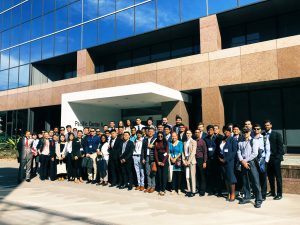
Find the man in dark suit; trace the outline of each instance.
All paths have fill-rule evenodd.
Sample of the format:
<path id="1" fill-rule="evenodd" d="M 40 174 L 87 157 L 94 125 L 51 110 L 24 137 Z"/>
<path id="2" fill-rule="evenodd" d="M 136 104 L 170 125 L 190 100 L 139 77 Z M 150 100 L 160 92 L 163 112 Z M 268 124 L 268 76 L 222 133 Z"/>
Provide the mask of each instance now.
<path id="1" fill-rule="evenodd" d="M 178 140 L 184 143 L 186 140 L 187 142 L 186 130 L 186 126 L 185 128 L 184 124 L 181 124 L 179 128 Z"/>
<path id="2" fill-rule="evenodd" d="M 128 190 L 132 190 L 132 186 L 133 180 L 132 172 L 133 158 L 132 158 L 135 147 L 132 141 L 129 140 L 130 136 L 130 133 L 127 131 L 125 131 L 123 135 L 123 141 L 120 155 L 119 159 L 120 159 L 122 175 L 121 176 L 122 184 L 120 188 L 121 189 L 128 188 Z"/>
<path id="3" fill-rule="evenodd" d="M 121 185 L 120 183 L 120 179 L 121 171 L 119 157 L 121 150 L 122 139 L 121 139 L 117 137 L 117 133 L 115 129 L 110 130 L 111 136 L 109 144 L 109 148 L 108 150 L 110 155 L 109 158 L 108 167 L 109 171 L 108 174 L 112 177 L 108 179 L 111 181 L 111 185 L 108 187 L 113 187 L 117 185 L 117 187 Z"/>
<path id="4" fill-rule="evenodd" d="M 281 165 L 281 161 L 283 161 L 284 150 L 283 149 L 283 142 L 282 135 L 279 133 L 272 130 L 272 124 L 270 120 L 266 120 L 264 124 L 266 134 L 265 134 L 268 139 L 270 143 L 270 149 L 271 153 L 270 158 L 268 165 L 267 170 L 270 186 L 270 193 L 268 193 L 267 197 L 272 196 L 274 197 L 274 200 L 278 200 L 282 199 L 282 184 Z M 277 189 L 277 196 L 275 193 L 275 179 L 276 177 Z"/>

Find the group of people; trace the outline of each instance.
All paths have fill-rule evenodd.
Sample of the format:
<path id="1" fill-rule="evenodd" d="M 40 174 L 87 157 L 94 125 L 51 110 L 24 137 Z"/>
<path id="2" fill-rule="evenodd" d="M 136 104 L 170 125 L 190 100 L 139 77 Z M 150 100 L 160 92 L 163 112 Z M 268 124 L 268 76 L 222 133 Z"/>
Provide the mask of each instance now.
<path id="1" fill-rule="evenodd" d="M 174 127 L 168 123 L 168 118 L 164 117 L 159 125 L 154 126 L 152 118 L 147 119 L 147 124 L 143 125 L 140 118 L 136 118 L 135 125 L 129 120 L 124 124 L 121 120 L 116 127 L 114 120 L 104 126 L 102 131 L 98 128 L 85 127 L 82 131 L 70 126 L 55 128 L 49 132 L 43 131 L 37 134 L 26 131 L 25 136 L 21 138 L 17 145 L 20 165 L 18 179 L 19 183 L 24 180 L 24 173 L 27 183 L 38 173 L 42 181 L 50 179 L 51 181 L 67 179 L 76 183 L 89 183 L 123 189 L 142 191 L 146 193 L 152 193 L 156 191 L 163 197 L 168 189 L 173 194 L 184 194 L 188 197 L 193 197 L 197 192 L 199 196 L 210 195 L 224 196 L 222 191 L 226 190 L 226 199 L 230 202 L 235 201 L 237 193 L 240 198 L 239 204 L 249 203 L 251 199 L 255 198 L 255 207 L 259 209 L 266 197 L 273 196 L 274 200 L 280 200 L 282 196 L 281 162 L 284 154 L 282 135 L 272 129 L 271 120 L 264 121 L 264 128 L 258 124 L 252 125 L 251 121 L 247 120 L 242 129 L 238 125 L 228 124 L 223 127 L 222 135 L 218 125 L 207 125 L 206 131 L 203 123 L 199 123 L 198 127 L 193 131 L 182 123 L 182 118 L 177 115 Z M 270 192 L 267 194 L 267 176 L 270 184 Z M 275 179 L 277 184 L 275 190 Z"/>

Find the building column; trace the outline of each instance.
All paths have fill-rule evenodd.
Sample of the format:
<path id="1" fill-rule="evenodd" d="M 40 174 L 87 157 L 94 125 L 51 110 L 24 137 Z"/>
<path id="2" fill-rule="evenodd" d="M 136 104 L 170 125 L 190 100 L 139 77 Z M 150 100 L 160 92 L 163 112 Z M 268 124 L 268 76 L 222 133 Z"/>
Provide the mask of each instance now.
<path id="1" fill-rule="evenodd" d="M 186 103 L 182 101 L 177 101 L 173 102 L 162 102 L 162 116 L 168 118 L 168 122 L 171 124 L 175 124 L 176 122 L 176 115 L 179 115 L 182 119 L 183 124 L 187 126 L 189 126 L 189 116 L 187 108 Z"/>
<path id="2" fill-rule="evenodd" d="M 95 66 L 93 61 L 89 53 L 86 49 L 81 49 L 83 50 L 77 51 L 77 75 L 78 77 L 93 74 L 95 73 Z"/>
<path id="3" fill-rule="evenodd" d="M 216 14 L 205 17 L 199 19 L 200 27 L 200 45 L 201 53 L 206 53 L 215 51 L 223 49 L 222 48 L 221 36 L 220 31 Z"/>
<path id="4" fill-rule="evenodd" d="M 223 126 L 225 122 L 225 118 L 223 101 L 221 92 L 219 87 L 210 87 L 208 88 L 203 88 L 202 91 L 202 113 L 203 123 L 204 123 L 206 127 L 208 124 Z"/>

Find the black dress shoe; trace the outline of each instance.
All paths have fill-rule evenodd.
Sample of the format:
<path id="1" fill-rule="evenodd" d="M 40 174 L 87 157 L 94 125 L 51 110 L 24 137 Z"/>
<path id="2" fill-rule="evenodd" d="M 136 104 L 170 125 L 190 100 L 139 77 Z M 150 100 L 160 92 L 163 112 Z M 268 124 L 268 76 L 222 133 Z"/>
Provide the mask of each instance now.
<path id="1" fill-rule="evenodd" d="M 191 193 L 190 192 L 186 192 L 185 197 L 190 197 Z"/>
<path id="2" fill-rule="evenodd" d="M 250 200 L 248 199 L 243 199 L 238 203 L 241 204 L 246 204 L 250 203 Z"/>
<path id="3" fill-rule="evenodd" d="M 125 189 L 127 187 L 124 185 L 122 185 L 118 188 L 121 189 Z"/>
<path id="4" fill-rule="evenodd" d="M 265 195 L 263 198 L 262 196 L 262 201 L 265 201 L 266 199 Z"/>
<path id="5" fill-rule="evenodd" d="M 270 192 L 268 193 L 267 193 L 266 197 L 275 197 L 275 193 Z"/>
<path id="6" fill-rule="evenodd" d="M 31 180 L 30 179 L 26 179 L 26 182 L 31 182 Z"/>
<path id="7" fill-rule="evenodd" d="M 195 195 L 195 193 L 189 193 L 191 194 L 187 197 L 194 197 Z"/>
<path id="8" fill-rule="evenodd" d="M 277 195 L 272 199 L 277 200 L 281 200 L 282 199 L 282 195 Z"/>
<path id="9" fill-rule="evenodd" d="M 92 184 L 96 184 L 97 183 L 94 179 L 91 183 Z"/>
<path id="10" fill-rule="evenodd" d="M 261 203 L 255 203 L 254 206 L 256 208 L 261 208 Z"/>
<path id="11" fill-rule="evenodd" d="M 128 186 L 128 191 L 131 191 L 132 189 L 132 185 Z"/>
<path id="12" fill-rule="evenodd" d="M 95 186 L 100 186 L 102 184 L 99 182 L 95 184 L 97 185 Z"/>
<path id="13" fill-rule="evenodd" d="M 110 187 L 115 187 L 117 185 L 112 184 L 110 185 L 108 186 Z"/>
<path id="14" fill-rule="evenodd" d="M 200 198 L 201 197 L 205 196 L 205 193 L 199 193 Z"/>

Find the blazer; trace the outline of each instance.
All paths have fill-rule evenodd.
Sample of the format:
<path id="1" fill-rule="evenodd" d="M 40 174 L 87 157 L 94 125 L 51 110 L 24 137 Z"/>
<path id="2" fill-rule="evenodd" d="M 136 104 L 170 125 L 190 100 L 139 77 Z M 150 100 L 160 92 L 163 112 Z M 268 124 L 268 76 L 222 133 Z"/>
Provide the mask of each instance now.
<path id="1" fill-rule="evenodd" d="M 277 132 L 272 130 L 270 135 L 269 136 L 270 148 L 271 156 L 270 154 L 270 159 L 278 159 L 282 161 L 283 161 L 283 155 L 285 154 L 284 152 L 283 145 L 283 141 L 282 136 L 281 134 Z"/>
<path id="2" fill-rule="evenodd" d="M 187 138 L 186 133 L 183 134 L 181 139 L 180 134 L 179 132 L 178 134 L 178 140 L 184 143 L 186 140 L 187 142 Z"/>
<path id="3" fill-rule="evenodd" d="M 188 150 L 189 148 L 189 153 L 188 160 L 186 160 L 187 156 L 186 158 L 185 150 L 187 143 L 187 141 L 184 142 L 184 146 L 182 156 L 183 161 L 184 161 L 193 165 L 195 165 L 197 163 L 196 160 L 196 154 L 197 144 L 195 140 L 191 139 L 189 143 Z"/>
<path id="4" fill-rule="evenodd" d="M 110 139 L 108 153 L 109 151 L 110 159 L 117 160 L 118 160 L 122 149 L 122 145 L 121 144 L 123 143 L 122 139 L 116 137 L 116 138 L 113 148 L 111 147 L 112 145 L 112 138 Z"/>
<path id="5" fill-rule="evenodd" d="M 216 152 L 217 150 L 217 155 L 225 160 L 225 164 L 234 164 L 234 161 L 236 157 L 238 148 L 238 142 L 233 137 L 229 137 L 226 142 L 223 149 L 224 151 L 223 156 L 221 153 L 220 144 L 217 145 L 216 148 L 217 146 Z"/>
<path id="6" fill-rule="evenodd" d="M 148 143 L 148 139 L 147 138 L 143 138 L 142 142 L 141 157 L 140 156 L 141 162 L 144 160 L 146 160 L 147 152 Z M 136 142 L 135 140 L 134 144 L 134 146 Z"/>
<path id="7" fill-rule="evenodd" d="M 129 140 L 128 140 L 124 153 L 122 153 L 122 146 L 124 142 L 121 145 L 121 150 L 120 154 L 121 153 L 119 158 L 122 160 L 123 159 L 127 160 L 125 161 L 127 162 L 131 160 L 132 160 L 132 158 L 134 150 L 135 147 L 133 142 Z"/>
<path id="8" fill-rule="evenodd" d="M 149 152 L 149 162 L 151 163 L 155 161 L 155 152 L 154 154 L 155 145 L 156 137 L 154 136 L 150 139 L 150 143 L 154 145 L 153 146 Z M 146 148 L 144 152 L 144 158 L 146 161 L 147 156 L 147 152 L 148 146 L 149 138 L 144 138 L 144 140 L 146 144 Z"/>
<path id="9" fill-rule="evenodd" d="M 26 155 L 25 151 L 26 137 L 22 137 L 18 142 L 17 144 L 17 148 L 19 155 L 19 159 L 24 159 Z M 30 149 L 30 154 L 32 154 L 31 147 L 32 147 L 33 139 L 28 139 L 28 146 Z"/>

